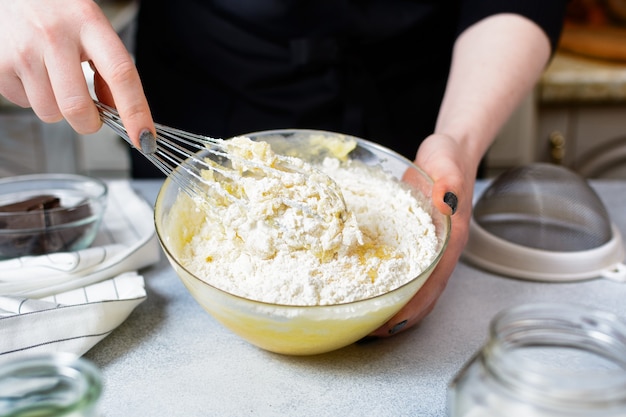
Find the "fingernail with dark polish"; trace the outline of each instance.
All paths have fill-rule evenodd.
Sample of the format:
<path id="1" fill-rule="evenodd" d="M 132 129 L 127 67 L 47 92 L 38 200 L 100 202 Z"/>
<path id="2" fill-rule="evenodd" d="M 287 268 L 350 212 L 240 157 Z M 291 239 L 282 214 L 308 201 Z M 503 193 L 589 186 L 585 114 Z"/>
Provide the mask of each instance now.
<path id="1" fill-rule="evenodd" d="M 406 320 L 400 322 L 395 325 L 389 330 L 389 334 L 392 335 L 400 331 L 406 326 L 408 321 Z"/>
<path id="2" fill-rule="evenodd" d="M 140 133 L 140 143 L 141 151 L 145 154 L 154 154 L 157 149 L 156 139 L 150 130 L 145 130 Z"/>
<path id="3" fill-rule="evenodd" d="M 452 212 L 452 214 L 455 214 L 456 210 L 457 210 L 458 200 L 457 196 L 454 193 L 450 192 L 446 192 L 443 199 L 444 203 L 445 203 L 451 208 Z"/>
<path id="4" fill-rule="evenodd" d="M 379 340 L 379 337 L 369 335 L 371 336 L 366 336 L 356 342 L 356 344 L 363 345 L 361 344 L 366 344 Z"/>

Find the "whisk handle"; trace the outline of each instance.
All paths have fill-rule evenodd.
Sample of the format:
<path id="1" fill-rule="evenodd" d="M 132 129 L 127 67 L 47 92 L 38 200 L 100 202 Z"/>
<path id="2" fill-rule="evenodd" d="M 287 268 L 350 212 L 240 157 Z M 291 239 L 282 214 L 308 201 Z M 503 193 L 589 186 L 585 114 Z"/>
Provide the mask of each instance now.
<path id="1" fill-rule="evenodd" d="M 120 136 L 129 144 L 133 147 L 135 147 L 127 132 L 126 128 L 124 126 L 118 111 L 114 108 L 98 101 L 94 100 L 95 105 L 98 109 L 102 122 L 105 124 Z M 149 131 L 145 131 L 140 136 L 140 150 L 145 154 L 152 154 L 156 152 L 156 141 L 153 135 Z"/>
<path id="2" fill-rule="evenodd" d="M 131 140 L 126 129 L 123 124 L 120 116 L 117 110 L 114 108 L 98 101 L 93 101 L 98 109 L 102 122 L 114 131 L 133 147 L 135 147 Z"/>

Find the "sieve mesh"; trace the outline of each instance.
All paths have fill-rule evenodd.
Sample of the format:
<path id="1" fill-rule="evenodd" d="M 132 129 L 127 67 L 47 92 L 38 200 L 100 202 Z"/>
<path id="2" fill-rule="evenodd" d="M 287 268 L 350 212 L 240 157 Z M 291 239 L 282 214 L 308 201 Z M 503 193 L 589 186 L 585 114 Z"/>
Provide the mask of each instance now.
<path id="1" fill-rule="evenodd" d="M 535 163 L 511 169 L 501 175 L 486 189 L 474 207 L 474 220 L 486 231 L 507 241 L 532 248 L 550 251 L 565 252 L 590 250 L 605 244 L 612 239 L 612 227 L 608 212 L 597 194 L 582 177 L 564 167 L 545 163 Z"/>

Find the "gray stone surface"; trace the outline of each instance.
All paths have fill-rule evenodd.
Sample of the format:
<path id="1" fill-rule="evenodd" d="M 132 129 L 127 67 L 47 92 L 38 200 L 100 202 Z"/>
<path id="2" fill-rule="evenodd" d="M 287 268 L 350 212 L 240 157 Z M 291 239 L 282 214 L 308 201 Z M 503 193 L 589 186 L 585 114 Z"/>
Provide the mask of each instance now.
<path id="1" fill-rule="evenodd" d="M 457 266 L 447 288 L 435 309 L 419 326 L 389 339 L 355 345 L 327 354 L 309 357 L 282 356 L 258 349 L 226 330 L 199 307 L 163 258 L 159 264 L 144 271 L 149 298 L 132 313 L 128 320 L 87 354 L 103 371 L 105 384 L 101 407 L 104 416 L 317 416 L 446 416 L 446 384 L 486 339 L 489 321 L 501 309 L 522 303 L 538 301 L 568 301 L 594 306 L 626 316 L 626 284 L 600 279 L 577 283 L 555 284 L 536 283 L 499 277 L 462 263 Z M 621 233 L 626 234 L 626 182 L 594 182 Z M 159 185 L 158 180 L 134 183 L 149 201 L 154 201 Z"/>

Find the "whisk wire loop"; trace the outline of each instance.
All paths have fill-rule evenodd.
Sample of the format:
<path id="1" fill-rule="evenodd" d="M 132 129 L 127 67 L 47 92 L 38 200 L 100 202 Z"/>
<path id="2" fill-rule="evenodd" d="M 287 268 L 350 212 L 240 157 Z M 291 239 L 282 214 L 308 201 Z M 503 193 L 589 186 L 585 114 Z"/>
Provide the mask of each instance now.
<path id="1" fill-rule="evenodd" d="M 155 123 L 156 135 L 156 152 L 142 154 L 195 201 L 206 200 L 209 188 L 220 196 L 245 207 L 248 203 L 247 197 L 238 185 L 243 176 L 262 176 L 280 179 L 281 184 L 288 175 L 299 177 L 301 182 L 305 182 L 316 191 L 311 202 L 295 201 L 285 194 L 280 199 L 281 203 L 322 219 L 333 213 L 345 218 L 346 206 L 341 192 L 333 180 L 312 167 L 305 171 L 291 157 L 275 154 L 275 163 L 269 164 L 265 161 L 259 161 L 234 153 L 227 145 L 228 141 L 190 133 L 182 130 Z M 132 146 L 132 142 L 116 109 L 96 101 L 102 121 Z M 318 204 L 320 200 L 325 200 L 331 213 L 320 213 Z M 310 180 L 313 173 L 316 180 Z M 213 175 L 208 180 L 206 175 Z M 213 205 L 207 204 L 209 209 Z"/>
<path id="2" fill-rule="evenodd" d="M 172 179 L 178 186 L 192 198 L 197 200 L 198 196 L 206 194 L 206 186 L 210 187 L 221 195 L 236 203 L 243 203 L 240 197 L 236 197 L 215 182 L 206 181 L 202 173 L 207 170 L 215 172 L 232 181 L 236 180 L 232 171 L 227 169 L 222 169 L 219 164 L 212 164 L 196 156 L 197 152 L 205 151 L 209 154 L 226 157 L 227 153 L 224 149 L 223 139 L 216 139 L 187 132 L 174 128 L 155 123 L 157 148 L 156 152 L 152 154 L 142 154 L 168 177 Z M 100 114 L 102 121 L 116 133 L 132 146 L 134 146 L 122 122 L 117 110 L 101 102 L 95 102 Z"/>

